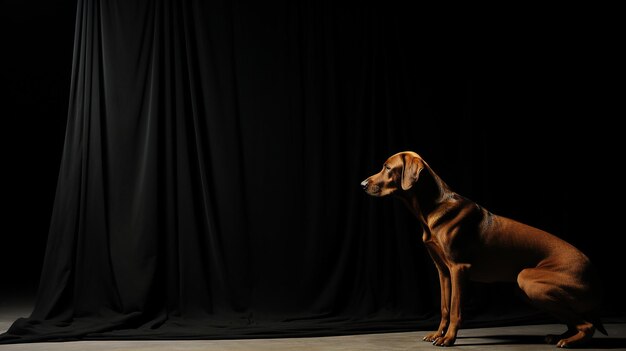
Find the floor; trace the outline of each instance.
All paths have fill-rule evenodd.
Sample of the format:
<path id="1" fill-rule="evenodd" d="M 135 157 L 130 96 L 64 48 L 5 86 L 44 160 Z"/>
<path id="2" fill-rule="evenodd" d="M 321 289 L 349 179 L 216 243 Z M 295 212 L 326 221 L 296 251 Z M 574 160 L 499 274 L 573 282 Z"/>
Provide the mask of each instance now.
<path id="1" fill-rule="evenodd" d="M 161 350 L 184 351 L 248 351 L 288 351 L 300 350 L 315 351 L 319 350 L 333 351 L 430 350 L 437 350 L 438 348 L 420 340 L 426 331 L 413 332 L 374 334 L 328 337 L 237 340 L 167 341 L 93 341 L 0 345 L 0 351 L 18 350 L 77 351 L 127 351 L 157 351 Z M 490 328 L 462 329 L 456 343 L 460 350 L 554 350 L 555 346 L 542 343 L 544 335 L 550 333 L 558 334 L 564 331 L 563 325 L 540 325 Z M 626 350 L 626 324 L 605 324 L 609 337 L 597 333 L 593 341 L 585 350 Z M 4 332 L 16 318 L 28 315 L 28 308 L 9 307 L 5 305 L 0 311 L 0 332 Z"/>

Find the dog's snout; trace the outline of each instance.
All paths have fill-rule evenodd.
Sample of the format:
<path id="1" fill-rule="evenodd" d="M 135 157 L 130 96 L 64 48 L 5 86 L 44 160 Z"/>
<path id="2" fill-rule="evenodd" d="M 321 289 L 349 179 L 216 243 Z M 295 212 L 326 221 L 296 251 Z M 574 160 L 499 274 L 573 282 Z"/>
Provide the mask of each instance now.
<path id="1" fill-rule="evenodd" d="M 368 181 L 367 179 L 365 180 L 362 182 L 361 181 L 361 185 L 364 190 L 367 189 L 368 185 Z"/>

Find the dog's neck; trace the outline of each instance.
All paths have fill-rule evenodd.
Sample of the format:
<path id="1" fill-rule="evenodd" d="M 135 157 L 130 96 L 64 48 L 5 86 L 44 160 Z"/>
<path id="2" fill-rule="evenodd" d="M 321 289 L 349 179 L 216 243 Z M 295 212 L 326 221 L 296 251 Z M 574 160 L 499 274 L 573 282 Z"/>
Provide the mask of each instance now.
<path id="1" fill-rule="evenodd" d="M 454 194 L 445 183 L 431 168 L 427 166 L 421 173 L 419 179 L 413 187 L 407 191 L 403 192 L 400 197 L 409 209 L 417 218 L 420 222 L 424 230 L 424 235 L 423 240 L 426 241 L 430 239 L 429 217 L 434 210 L 442 204 Z"/>

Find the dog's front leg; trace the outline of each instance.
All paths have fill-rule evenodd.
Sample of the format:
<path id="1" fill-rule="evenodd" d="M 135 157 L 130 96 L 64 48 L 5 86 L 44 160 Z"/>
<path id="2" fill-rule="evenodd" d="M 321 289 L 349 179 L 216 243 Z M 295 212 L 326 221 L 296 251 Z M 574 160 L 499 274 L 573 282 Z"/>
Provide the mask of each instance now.
<path id="1" fill-rule="evenodd" d="M 452 346 L 456 340 L 458 330 L 462 321 L 462 296 L 470 265 L 468 264 L 455 264 L 450 267 L 451 288 L 450 321 L 445 335 L 434 340 L 433 344 L 437 346 Z"/>
<path id="2" fill-rule="evenodd" d="M 441 267 L 437 264 L 437 268 L 439 275 L 440 290 L 441 308 L 441 320 L 438 328 L 436 332 L 427 335 L 422 339 L 425 341 L 432 342 L 441 337 L 445 334 L 448 327 L 449 321 L 450 304 L 451 288 L 451 284 L 450 273 L 446 266 Z"/>

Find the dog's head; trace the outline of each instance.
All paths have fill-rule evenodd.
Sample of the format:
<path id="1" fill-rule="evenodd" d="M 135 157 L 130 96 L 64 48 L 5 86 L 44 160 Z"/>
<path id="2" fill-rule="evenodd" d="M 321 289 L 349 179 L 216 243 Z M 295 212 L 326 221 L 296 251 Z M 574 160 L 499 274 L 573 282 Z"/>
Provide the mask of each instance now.
<path id="1" fill-rule="evenodd" d="M 408 191 L 417 181 L 420 173 L 425 167 L 425 163 L 419 155 L 414 152 L 407 151 L 398 153 L 390 157 L 384 164 L 382 170 L 378 173 L 371 176 L 360 184 L 369 195 L 381 197 L 393 194 L 399 191 Z"/>

